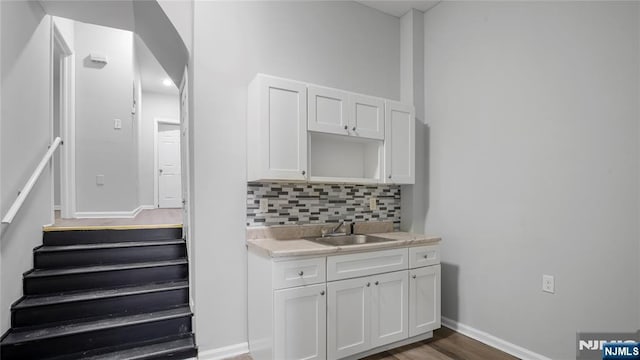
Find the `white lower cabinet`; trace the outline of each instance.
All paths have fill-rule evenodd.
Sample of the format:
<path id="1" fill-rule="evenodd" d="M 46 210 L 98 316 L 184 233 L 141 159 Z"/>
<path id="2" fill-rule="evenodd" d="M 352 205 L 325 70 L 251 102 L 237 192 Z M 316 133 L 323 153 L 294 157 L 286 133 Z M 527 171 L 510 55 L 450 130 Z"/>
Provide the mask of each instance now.
<path id="1" fill-rule="evenodd" d="M 408 280 L 407 271 L 399 271 L 399 272 L 377 275 L 373 277 L 372 293 L 371 320 L 371 341 L 373 347 L 381 346 L 408 338 Z"/>
<path id="2" fill-rule="evenodd" d="M 328 338 L 327 342 L 329 359 L 338 359 L 408 338 L 408 289 L 407 270 L 365 277 L 332 282 L 328 283 L 328 324 L 327 330 Z"/>
<path id="3" fill-rule="evenodd" d="M 366 278 L 351 279 L 327 283 L 328 294 L 327 307 L 327 333 L 328 359 L 337 359 L 368 350 L 370 346 L 370 334 L 371 280 Z"/>
<path id="4" fill-rule="evenodd" d="M 274 358 L 285 360 L 293 359 L 322 360 L 326 359 L 326 284 L 319 284 L 274 291 L 274 338 L 275 342 L 274 353 Z"/>
<path id="5" fill-rule="evenodd" d="M 416 336 L 440 328 L 441 324 L 441 298 L 440 291 L 441 273 L 440 264 L 413 269 L 409 271 L 410 282 L 409 291 L 409 337 Z"/>
<path id="6" fill-rule="evenodd" d="M 327 359 L 332 360 L 346 358 L 354 359 L 395 344 L 400 345 L 427 338 L 431 331 L 440 327 L 440 265 L 431 263 L 439 260 L 439 247 L 434 245 L 420 247 L 400 248 L 322 257 L 304 257 L 280 260 L 274 260 L 259 252 L 250 251 L 248 260 L 249 270 L 248 288 L 249 302 L 249 347 L 254 360 Z"/>

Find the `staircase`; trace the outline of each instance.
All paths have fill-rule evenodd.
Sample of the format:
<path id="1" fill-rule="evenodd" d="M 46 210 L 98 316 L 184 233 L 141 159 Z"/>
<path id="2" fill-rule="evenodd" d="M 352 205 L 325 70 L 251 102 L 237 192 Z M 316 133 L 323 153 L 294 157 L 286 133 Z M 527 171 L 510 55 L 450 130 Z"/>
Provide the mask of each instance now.
<path id="1" fill-rule="evenodd" d="M 189 304 L 188 263 L 181 227 L 45 231 L 42 245 L 34 250 L 34 268 L 23 275 L 23 297 L 11 306 L 11 328 L 0 341 L 0 360 L 47 359 L 56 360 L 79 359 L 180 359 L 195 358 L 197 354 L 191 322 L 192 315 Z"/>

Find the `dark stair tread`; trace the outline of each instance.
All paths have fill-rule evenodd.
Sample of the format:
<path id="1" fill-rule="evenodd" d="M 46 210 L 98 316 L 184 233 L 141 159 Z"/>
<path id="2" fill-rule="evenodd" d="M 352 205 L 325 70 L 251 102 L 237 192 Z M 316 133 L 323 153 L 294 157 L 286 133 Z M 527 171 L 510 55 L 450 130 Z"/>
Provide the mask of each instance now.
<path id="1" fill-rule="evenodd" d="M 179 265 L 187 264 L 187 258 L 180 258 L 182 259 L 158 261 L 134 263 L 117 264 L 107 265 L 87 266 L 67 268 L 53 269 L 36 269 L 23 275 L 26 278 L 37 278 L 53 276 L 71 275 L 78 274 L 100 272 L 133 269 Z"/>
<path id="2" fill-rule="evenodd" d="M 82 357 L 86 360 L 141 360 L 171 354 L 180 351 L 185 351 L 191 349 L 195 349 L 195 344 L 192 336 L 190 336 L 185 338 L 148 345 L 136 347 L 88 357 Z"/>
<path id="3" fill-rule="evenodd" d="M 126 316 L 116 317 L 84 322 L 80 322 L 43 328 L 22 330 L 18 329 L 12 329 L 2 341 L 1 345 L 11 345 L 71 335 L 107 329 L 172 319 L 192 315 L 189 306 L 182 306 L 173 309 Z"/>
<path id="4" fill-rule="evenodd" d="M 37 253 L 66 251 L 83 250 L 106 249 L 119 248 L 138 247 L 153 246 L 170 245 L 183 244 L 185 243 L 183 239 L 177 239 L 173 240 L 162 240 L 140 241 L 104 243 L 86 244 L 62 245 L 46 245 L 39 247 L 33 251 Z"/>
<path id="5" fill-rule="evenodd" d="M 105 289 L 82 291 L 75 291 L 52 295 L 39 295 L 25 297 L 12 306 L 12 310 L 16 310 L 40 306 L 100 299 L 163 291 L 188 288 L 188 281 L 175 281 L 173 282 L 155 283 L 142 285 Z"/>

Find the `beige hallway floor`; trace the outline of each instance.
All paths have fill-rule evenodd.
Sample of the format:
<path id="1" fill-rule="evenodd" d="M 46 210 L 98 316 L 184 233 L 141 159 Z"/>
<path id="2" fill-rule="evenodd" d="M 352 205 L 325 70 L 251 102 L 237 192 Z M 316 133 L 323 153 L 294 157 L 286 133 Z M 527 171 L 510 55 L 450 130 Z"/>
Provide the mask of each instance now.
<path id="1" fill-rule="evenodd" d="M 140 225 L 171 225 L 182 224 L 182 209 L 150 209 L 142 210 L 135 218 L 103 218 L 81 219 L 61 219 L 59 210 L 55 212 L 55 222 L 52 228 L 61 227 L 103 226 L 117 226 Z"/>

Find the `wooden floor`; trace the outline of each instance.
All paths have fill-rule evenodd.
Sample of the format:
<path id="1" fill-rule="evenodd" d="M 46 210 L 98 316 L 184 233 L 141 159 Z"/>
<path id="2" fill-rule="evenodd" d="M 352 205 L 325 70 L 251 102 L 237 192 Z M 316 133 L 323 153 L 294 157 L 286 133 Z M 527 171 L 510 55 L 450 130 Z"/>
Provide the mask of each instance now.
<path id="1" fill-rule="evenodd" d="M 53 227 L 72 227 L 95 226 L 116 226 L 139 225 L 153 225 L 182 224 L 182 209 L 150 209 L 140 211 L 135 218 L 103 218 L 81 219 L 61 219 L 59 210 L 55 212 L 55 222 Z"/>
<path id="2" fill-rule="evenodd" d="M 434 337 L 430 339 L 384 352 L 364 358 L 363 360 L 474 360 L 512 360 L 517 358 L 447 328 L 444 327 L 434 332 Z M 230 359 L 233 360 L 251 360 L 251 356 L 246 354 Z"/>

